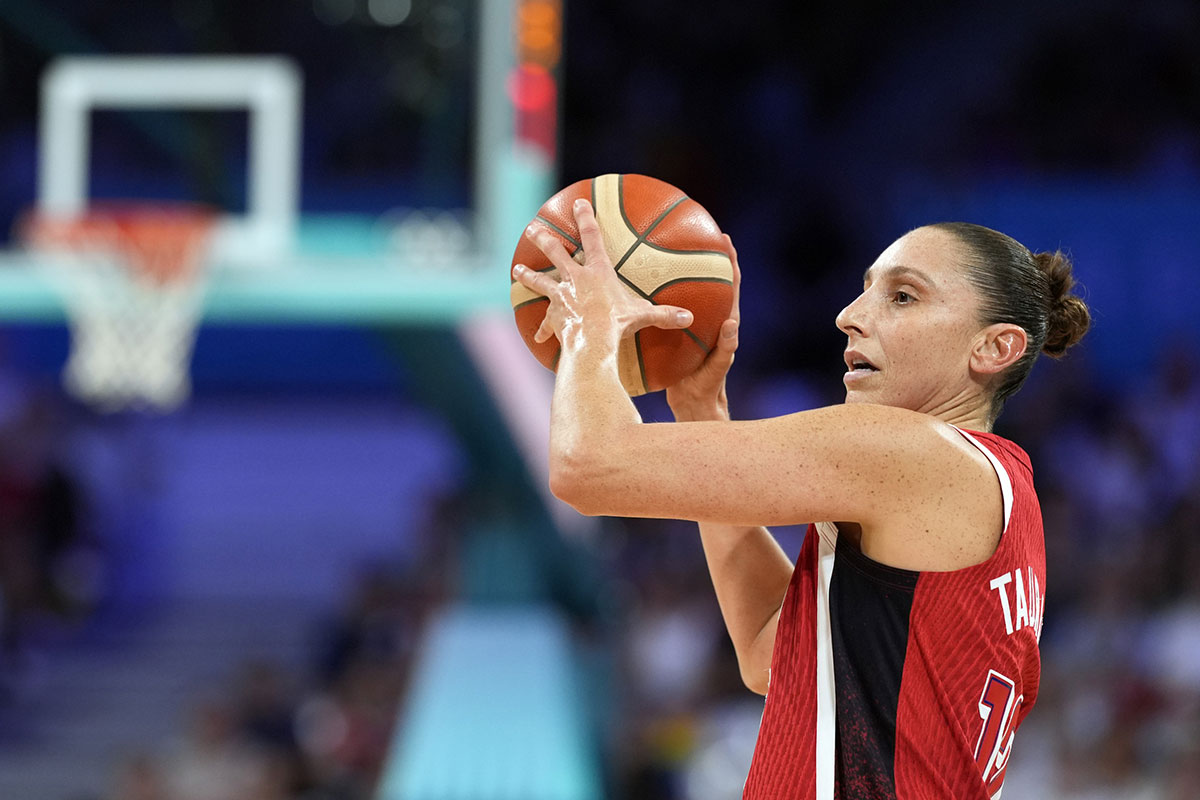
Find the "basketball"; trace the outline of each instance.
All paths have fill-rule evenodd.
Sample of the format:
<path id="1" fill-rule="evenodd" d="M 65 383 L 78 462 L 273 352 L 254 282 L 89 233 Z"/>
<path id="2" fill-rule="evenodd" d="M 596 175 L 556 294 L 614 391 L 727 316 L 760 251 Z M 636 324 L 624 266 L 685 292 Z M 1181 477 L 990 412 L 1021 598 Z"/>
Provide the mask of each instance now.
<path id="1" fill-rule="evenodd" d="M 732 253 L 716 223 L 702 206 L 673 185 L 647 176 L 632 174 L 608 174 L 570 184 L 544 203 L 534 221 L 554 233 L 577 262 L 583 258 L 579 234 L 572 211 L 573 202 L 582 197 L 592 202 L 607 253 L 627 290 L 654 303 L 685 307 L 694 313 L 693 325 L 682 330 L 642 329 L 620 343 L 618 365 L 621 382 L 631 397 L 665 389 L 696 370 L 716 343 L 720 328 L 732 309 L 733 293 Z M 561 349 L 556 337 L 539 344 L 533 338 L 544 318 L 550 300 L 514 281 L 510 291 L 517 327 L 528 349 L 547 368 L 555 371 Z M 527 235 L 522 234 L 511 261 L 557 277 L 558 271 Z"/>

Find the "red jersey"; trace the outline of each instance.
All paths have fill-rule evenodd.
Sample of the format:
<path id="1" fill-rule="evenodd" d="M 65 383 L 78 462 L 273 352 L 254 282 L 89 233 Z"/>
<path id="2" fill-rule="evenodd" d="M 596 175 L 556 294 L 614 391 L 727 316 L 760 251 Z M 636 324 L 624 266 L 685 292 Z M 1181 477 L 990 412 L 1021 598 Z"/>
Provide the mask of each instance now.
<path id="1" fill-rule="evenodd" d="M 981 564 L 950 572 L 918 572 L 890 567 L 868 559 L 829 522 L 810 525 L 780 612 L 763 719 L 743 797 L 747 800 L 875 800 L 881 798 L 933 800 L 993 800 L 999 796 L 1016 729 L 1035 703 L 1040 675 L 1039 641 L 1046 585 L 1043 528 L 1028 455 L 1013 443 L 989 433 L 962 432 L 991 460 L 1002 488 L 1005 527 L 995 553 Z"/>

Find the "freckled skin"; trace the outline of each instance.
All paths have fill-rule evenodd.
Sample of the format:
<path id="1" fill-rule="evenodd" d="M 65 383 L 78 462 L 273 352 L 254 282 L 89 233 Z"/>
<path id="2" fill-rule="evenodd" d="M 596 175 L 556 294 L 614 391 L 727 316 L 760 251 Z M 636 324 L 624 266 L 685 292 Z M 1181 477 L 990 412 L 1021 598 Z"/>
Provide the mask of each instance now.
<path id="1" fill-rule="evenodd" d="M 551 416 L 551 489 L 583 513 L 697 520 L 719 602 L 748 686 L 764 692 L 779 609 L 793 566 L 763 525 L 835 521 L 870 559 L 912 570 L 954 570 L 982 562 L 996 550 L 1003 520 L 999 482 L 988 460 L 952 427 L 990 430 L 990 386 L 996 375 L 1019 358 L 1025 347 L 1025 331 L 1011 325 L 982 326 L 977 317 L 978 299 L 962 268 L 963 253 L 951 234 L 927 227 L 912 231 L 885 250 L 867 272 L 862 293 L 837 315 L 837 325 L 847 336 L 847 350 L 878 370 L 848 370 L 846 403 L 765 420 L 729 421 L 724 378 L 733 361 L 740 318 L 737 302 L 707 363 L 666 394 L 678 423 L 644 424 L 619 383 L 615 347 L 622 336 L 646 326 L 679 327 L 687 324 L 672 308 L 656 307 L 624 291 L 606 259 L 592 210 L 585 201 L 575 208 L 586 259 L 576 264 L 553 237 L 538 236 L 538 244 L 566 278 L 561 282 L 516 266 L 514 279 L 552 299 L 539 337 L 557 336 L 562 344 Z M 735 256 L 735 297 L 741 279 Z"/>

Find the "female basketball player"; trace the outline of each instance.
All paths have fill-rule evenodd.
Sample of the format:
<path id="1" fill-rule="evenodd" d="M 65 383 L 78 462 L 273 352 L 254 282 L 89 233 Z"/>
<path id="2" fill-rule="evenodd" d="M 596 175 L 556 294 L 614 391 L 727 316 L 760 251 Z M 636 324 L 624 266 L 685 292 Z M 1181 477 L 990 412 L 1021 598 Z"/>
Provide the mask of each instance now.
<path id="1" fill-rule="evenodd" d="M 1033 254 L 1009 237 L 979 226 L 952 223 L 919 228 L 897 240 L 866 270 L 863 292 L 836 317 L 846 337 L 846 404 L 756 421 L 729 421 L 723 382 L 737 346 L 737 303 L 705 365 L 666 394 L 679 424 L 643 424 L 617 378 L 617 341 L 644 326 L 686 327 L 692 315 L 684 309 L 651 305 L 625 291 L 608 262 L 592 208 L 583 200 L 574 207 L 586 258 L 578 265 L 545 230 L 535 234 L 539 245 L 566 278 L 561 282 L 517 265 L 513 277 L 552 300 L 538 338 L 558 337 L 562 345 L 552 406 L 551 489 L 585 514 L 696 519 L 720 605 L 748 687 L 768 695 L 745 798 L 995 798 L 1001 788 L 1016 729 L 1036 700 L 1040 668 L 1038 651 L 1046 584 L 1041 518 L 1027 455 L 1015 445 L 989 432 L 1006 398 L 1021 386 L 1039 352 L 1058 356 L 1086 332 L 1089 312 L 1071 290 L 1071 264 L 1060 254 Z M 795 567 L 761 525 L 811 523 Z"/>

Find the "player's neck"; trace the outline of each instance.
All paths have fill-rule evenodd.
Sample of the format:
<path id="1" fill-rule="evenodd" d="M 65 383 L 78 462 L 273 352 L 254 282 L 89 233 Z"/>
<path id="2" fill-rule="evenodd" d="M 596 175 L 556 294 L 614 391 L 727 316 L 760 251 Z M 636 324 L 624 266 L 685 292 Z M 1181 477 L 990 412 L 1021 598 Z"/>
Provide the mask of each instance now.
<path id="1" fill-rule="evenodd" d="M 959 428 L 981 432 L 992 432 L 992 419 L 990 403 L 984 397 L 973 397 L 959 400 L 928 411 L 931 415 L 947 423 Z"/>

